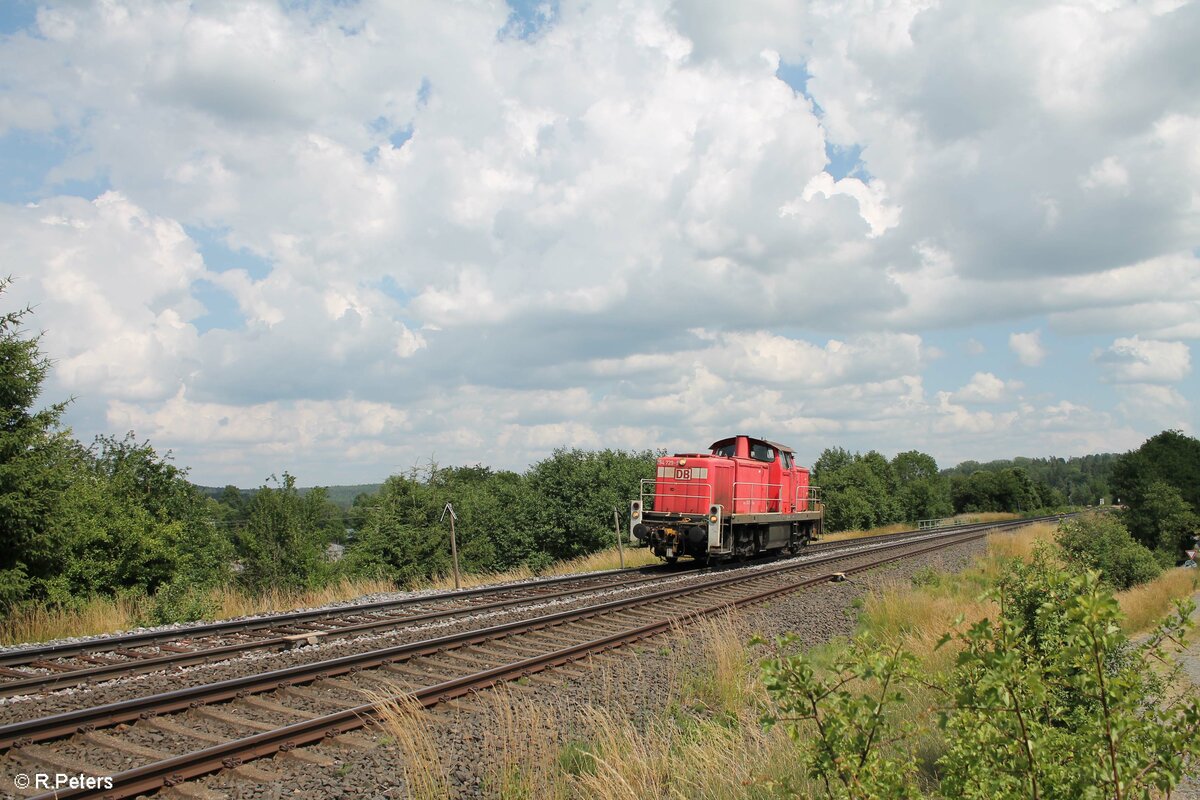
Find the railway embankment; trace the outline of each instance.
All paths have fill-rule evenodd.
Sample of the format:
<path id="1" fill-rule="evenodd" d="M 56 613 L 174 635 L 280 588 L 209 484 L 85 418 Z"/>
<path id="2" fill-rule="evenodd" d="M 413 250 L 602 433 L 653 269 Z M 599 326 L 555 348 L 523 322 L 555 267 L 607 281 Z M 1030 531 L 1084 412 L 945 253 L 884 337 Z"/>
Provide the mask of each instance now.
<path id="1" fill-rule="evenodd" d="M 793 633 L 809 647 L 821 647 L 854 633 L 868 593 L 882 584 L 905 583 L 930 572 L 959 572 L 978 562 L 988 549 L 980 538 L 933 553 L 900 560 L 841 582 L 829 582 L 703 623 L 691 625 L 573 666 L 527 677 L 500 689 L 419 713 L 397 708 L 393 724 L 366 734 L 376 747 L 340 754 L 337 768 L 298 763 L 288 764 L 286 784 L 302 795 L 373 798 L 618 796 L 612 784 L 633 783 L 640 797 L 671 788 L 656 781 L 673 774 L 688 796 L 715 796 L 748 782 L 768 778 L 771 766 L 758 757 L 737 763 L 737 755 L 766 747 L 782 775 L 791 759 L 785 735 L 762 732 L 757 717 L 761 694 L 754 665 L 764 652 L 745 645 L 754 633 L 769 637 Z M 247 793 L 244 778 L 225 772 L 197 783 L 221 796 L 272 797 L 271 793 Z"/>

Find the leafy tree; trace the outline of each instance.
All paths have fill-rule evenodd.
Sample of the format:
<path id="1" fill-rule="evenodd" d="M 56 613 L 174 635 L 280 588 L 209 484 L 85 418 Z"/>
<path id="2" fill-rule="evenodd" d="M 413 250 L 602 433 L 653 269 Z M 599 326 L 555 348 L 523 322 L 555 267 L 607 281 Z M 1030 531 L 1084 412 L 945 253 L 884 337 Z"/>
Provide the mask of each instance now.
<path id="1" fill-rule="evenodd" d="M 237 534 L 237 551 L 242 563 L 241 581 L 254 589 L 275 588 L 293 589 L 321 585 L 331 577 L 331 568 L 325 557 L 325 548 L 333 541 L 340 525 L 341 513 L 327 498 L 322 488 L 315 489 L 302 496 L 296 489 L 294 477 L 285 472 L 282 483 L 275 486 L 264 485 L 254 495 L 250 502 L 247 526 Z"/>
<path id="2" fill-rule="evenodd" d="M 346 568 L 355 573 L 371 575 L 404 583 L 438 574 L 447 574 L 452 570 L 448 526 L 437 522 L 442 509 L 428 483 L 420 480 L 415 469 L 407 475 L 391 476 L 370 503 L 361 503 L 362 521 L 353 544 L 346 554 Z"/>
<path id="3" fill-rule="evenodd" d="M 1114 493 L 1128 509 L 1124 521 L 1135 538 L 1148 547 L 1162 549 L 1168 561 L 1180 556 L 1191 534 L 1195 533 L 1194 515 L 1200 514 L 1200 441 L 1175 430 L 1168 430 L 1151 437 L 1137 449 L 1119 457 L 1114 466 L 1112 480 Z"/>
<path id="4" fill-rule="evenodd" d="M 1130 528 L 1140 530 L 1151 545 L 1160 553 L 1166 563 L 1172 563 L 1182 555 L 1183 551 L 1193 546 L 1193 537 L 1200 533 L 1200 517 L 1184 499 L 1179 489 L 1165 481 L 1155 480 L 1147 485 L 1140 494 L 1136 506 L 1131 506 L 1124 518 Z"/>
<path id="5" fill-rule="evenodd" d="M 71 473 L 79 458 L 78 445 L 58 426 L 66 402 L 35 408 L 51 363 L 39 352 L 39 337 L 23 336 L 24 320 L 31 312 L 29 308 L 0 314 L 0 610 L 36 592 L 36 580 L 44 578 L 53 567 L 54 555 L 48 537 L 50 522 L 71 479 Z M 10 284 L 12 279 L 0 279 L 0 297 Z"/>
<path id="6" fill-rule="evenodd" d="M 942 473 L 951 478 L 965 478 L 979 471 L 996 473 L 1009 469 L 1019 468 L 1025 471 L 1033 482 L 1044 492 L 1045 488 L 1056 490 L 1055 494 L 1043 497 L 1043 505 L 1049 507 L 1068 504 L 1082 504 L 1099 505 L 1106 498 L 1111 498 L 1108 481 L 1118 457 L 1114 454 L 1098 454 L 1065 459 L 1056 457 L 1042 458 L 1019 457 L 1009 460 L 998 460 L 985 463 L 968 460 Z"/>
<path id="7" fill-rule="evenodd" d="M 640 479 L 655 477 L 656 454 L 650 451 L 633 452 L 608 449 L 597 451 L 559 448 L 548 458 L 533 465 L 526 474 L 529 487 L 537 498 L 537 548 L 555 560 L 587 554 L 611 545 L 614 536 L 612 509 L 626 509 L 630 500 L 638 496 Z"/>
<path id="8" fill-rule="evenodd" d="M 898 501 L 905 520 L 911 522 L 948 516 L 953 513 L 948 480 L 939 474 L 936 462 L 930 455 L 913 450 L 897 454 L 890 463 L 898 486 Z"/>
<path id="9" fill-rule="evenodd" d="M 799 650 L 800 639 L 788 635 L 777 642 L 777 654 L 762 663 L 763 683 L 774 701 L 774 708 L 762 717 L 767 727 L 782 724 L 790 740 L 795 744 L 808 777 L 820 784 L 825 798 L 919 798 L 915 781 L 916 763 L 911 759 L 898 758 L 881 746 L 908 732 L 888 710 L 901 700 L 900 682 L 913 676 L 917 660 L 898 647 L 884 648 L 866 635 L 852 641 L 827 670 L 820 670 L 808 655 Z"/>

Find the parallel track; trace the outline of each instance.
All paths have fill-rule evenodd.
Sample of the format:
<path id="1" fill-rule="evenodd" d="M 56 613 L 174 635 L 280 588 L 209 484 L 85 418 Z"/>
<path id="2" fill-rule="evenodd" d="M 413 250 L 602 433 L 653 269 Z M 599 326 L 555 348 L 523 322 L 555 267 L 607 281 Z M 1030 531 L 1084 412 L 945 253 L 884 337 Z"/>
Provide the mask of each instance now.
<path id="1" fill-rule="evenodd" d="M 388 675 L 383 684 L 397 682 L 386 694 L 405 693 L 427 706 L 500 682 L 535 672 L 666 630 L 680 620 L 754 602 L 829 580 L 830 574 L 812 575 L 811 567 L 864 556 L 853 541 L 828 544 L 842 552 L 816 559 L 792 560 L 777 565 L 734 573 L 694 585 L 682 586 L 483 629 L 161 694 L 7 726 L 0 728 L 0 750 L 9 749 L 22 762 L 63 764 L 63 759 L 38 744 L 80 733 L 91 742 L 99 735 L 96 731 L 142 719 L 145 725 L 178 728 L 162 715 L 203 712 L 211 704 L 232 701 L 249 704 L 251 696 L 269 691 L 283 696 L 300 684 L 339 686 L 343 682 L 335 676 L 365 670 L 364 676 Z M 325 738 L 367 724 L 378 710 L 375 705 L 342 701 L 340 710 L 320 715 L 289 708 L 280 702 L 261 700 L 256 704 L 306 718 L 288 725 L 266 725 L 270 730 L 221 742 L 183 755 L 165 757 L 115 775 L 113 791 L 60 793 L 60 797 L 106 796 L 127 797 Z M 1029 523 L 1022 521 L 978 526 L 882 544 L 874 550 L 894 554 L 839 570 L 850 573 L 979 538 L 990 532 Z M 102 743 L 147 757 L 154 751 L 136 744 L 112 745 L 112 735 L 103 734 Z M 212 712 L 222 719 L 240 717 L 224 712 Z M 265 726 L 252 723 L 251 731 Z"/>
<path id="2" fill-rule="evenodd" d="M 691 565 L 687 562 L 673 567 L 632 568 L 497 585 L 362 604 L 268 615 L 247 619 L 209 623 L 172 630 L 149 631 L 0 652 L 0 697 L 35 694 L 129 676 L 225 660 L 252 653 L 277 652 L 329 640 L 397 629 L 421 623 L 566 598 L 609 589 L 632 587 L 677 577 Z M 808 545 L 803 556 L 833 550 L 866 549 L 882 541 L 898 542 L 935 533 L 926 529 Z M 978 526 L 958 526 L 955 531 L 970 530 Z M 696 570 L 702 575 L 715 570 Z"/>

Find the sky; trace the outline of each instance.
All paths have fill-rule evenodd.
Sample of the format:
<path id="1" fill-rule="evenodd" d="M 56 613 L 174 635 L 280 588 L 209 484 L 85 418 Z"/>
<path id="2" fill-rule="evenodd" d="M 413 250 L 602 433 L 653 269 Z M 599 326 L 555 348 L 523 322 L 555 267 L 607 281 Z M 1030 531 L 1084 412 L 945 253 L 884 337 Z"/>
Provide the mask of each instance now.
<path id="1" fill-rule="evenodd" d="M 736 432 L 787 442 L 809 464 L 827 447 L 930 452 L 939 462 L 1128 451 L 1164 428 L 1195 434 L 1200 383 L 1191 357 L 1200 324 L 1200 3 L 1175 0 L 993 3 L 670 0 L 518 2 L 319 0 L 172 2 L 10 0 L 0 5 L 0 272 L 15 279 L 0 301 L 6 311 L 30 303 L 43 352 L 55 361 L 42 401 L 74 398 L 63 419 L 81 440 L 134 431 L 204 484 L 254 486 L 287 469 L 301 485 L 373 482 L 428 462 L 522 469 L 560 447 L 695 450 Z"/>

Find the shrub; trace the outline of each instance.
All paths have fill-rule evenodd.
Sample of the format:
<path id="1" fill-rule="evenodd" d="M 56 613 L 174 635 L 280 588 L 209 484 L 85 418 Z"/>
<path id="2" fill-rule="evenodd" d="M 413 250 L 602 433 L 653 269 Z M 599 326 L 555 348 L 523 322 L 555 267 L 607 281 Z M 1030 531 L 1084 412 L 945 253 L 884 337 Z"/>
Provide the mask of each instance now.
<path id="1" fill-rule="evenodd" d="M 1153 579 L 1160 574 L 1161 568 L 1151 552 L 1135 540 L 1120 521 L 1108 514 L 1087 514 L 1061 523 L 1056 539 L 1069 561 L 1085 569 L 1098 570 L 1105 582 L 1118 589 L 1126 589 Z"/>
<path id="2" fill-rule="evenodd" d="M 1186 602 L 1142 644 L 1134 648 L 1120 631 L 1118 604 L 1096 571 L 1080 574 L 1058 569 L 1044 555 L 1034 566 L 1000 584 L 993 593 L 1001 607 L 1000 617 L 947 633 L 941 641 L 958 647 L 955 666 L 948 675 L 927 676 L 900 647 L 882 647 L 865 637 L 854 641 L 823 671 L 806 655 L 787 652 L 792 643 L 781 639 L 776 656 L 763 662 L 762 676 L 775 708 L 763 719 L 767 724 L 784 723 L 796 746 L 800 764 L 825 798 L 911 797 L 918 794 L 915 754 L 929 730 L 901 725 L 904 689 L 922 687 L 941 696 L 940 726 L 946 743 L 939 762 L 938 796 L 958 798 L 1105 798 L 1146 797 L 1170 791 L 1181 779 L 1185 765 L 1200 755 L 1200 701 L 1194 695 L 1167 699 L 1163 689 L 1180 675 L 1170 650 L 1183 651 L 1194 603 Z"/>

